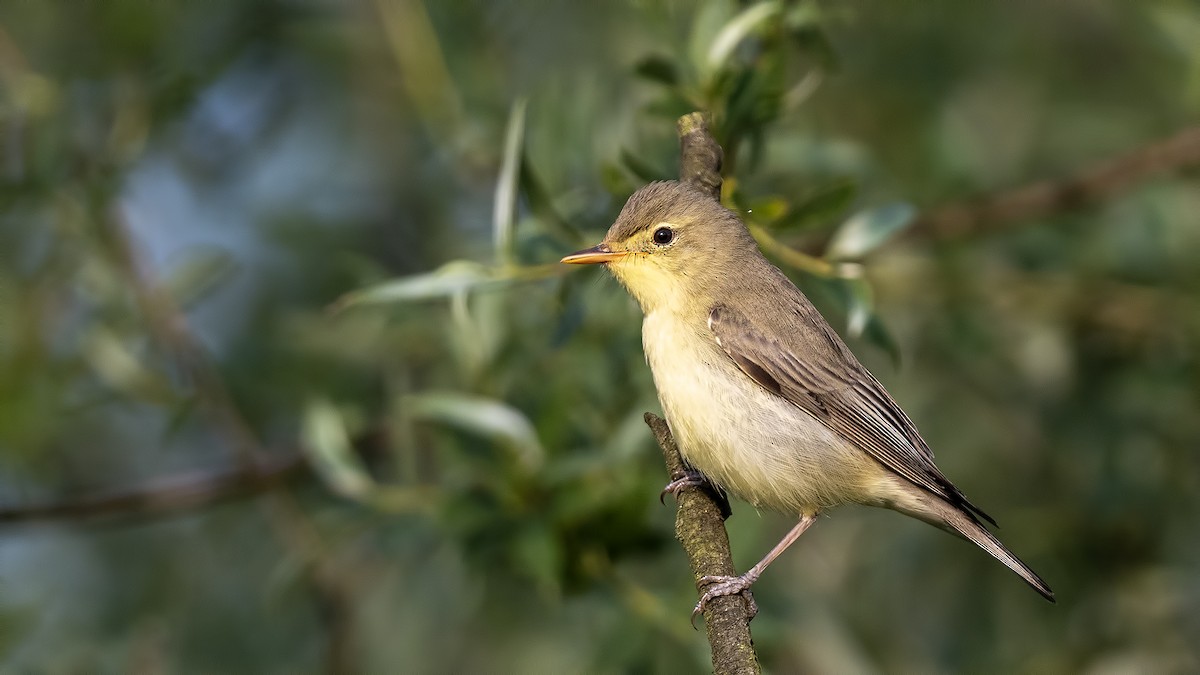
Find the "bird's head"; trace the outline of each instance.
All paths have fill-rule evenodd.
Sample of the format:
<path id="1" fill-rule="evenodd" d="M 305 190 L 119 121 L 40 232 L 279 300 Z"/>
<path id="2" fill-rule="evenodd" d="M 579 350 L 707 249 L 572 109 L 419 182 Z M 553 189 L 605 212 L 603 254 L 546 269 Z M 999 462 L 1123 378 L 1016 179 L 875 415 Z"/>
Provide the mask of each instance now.
<path id="1" fill-rule="evenodd" d="M 625 285 L 647 313 L 661 306 L 681 307 L 700 301 L 715 300 L 722 284 L 740 278 L 744 266 L 760 256 L 752 238 L 739 218 L 701 190 L 685 183 L 671 181 L 651 183 L 632 195 L 600 245 L 565 256 L 561 262 L 571 264 L 605 264 L 618 280 Z"/>

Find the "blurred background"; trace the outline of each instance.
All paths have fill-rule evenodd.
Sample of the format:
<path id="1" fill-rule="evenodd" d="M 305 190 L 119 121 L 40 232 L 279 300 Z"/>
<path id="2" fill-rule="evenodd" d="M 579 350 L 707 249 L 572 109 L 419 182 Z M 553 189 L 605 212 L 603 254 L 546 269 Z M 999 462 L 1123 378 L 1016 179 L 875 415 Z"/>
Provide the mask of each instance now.
<path id="1" fill-rule="evenodd" d="M 598 240 L 636 186 L 677 172 L 676 116 L 709 109 L 727 153 L 725 203 L 744 212 L 761 244 L 821 308 L 919 425 L 947 475 L 1003 525 L 999 535 L 1059 593 L 1055 607 L 972 546 L 895 513 L 850 507 L 830 513 L 756 585 L 755 643 L 769 672 L 1197 672 L 1200 629 L 1200 226 L 1200 5 L 1194 2 L 678 2 L 550 3 L 527 0 L 104 1 L 0 3 L 0 649 L 7 672 L 705 672 L 709 645 L 687 623 L 696 592 L 658 490 L 668 480 L 642 412 L 660 411 L 640 349 L 640 311 L 604 270 L 559 269 L 559 256 Z M 751 566 L 792 523 L 736 502 L 728 525 L 738 568 Z"/>

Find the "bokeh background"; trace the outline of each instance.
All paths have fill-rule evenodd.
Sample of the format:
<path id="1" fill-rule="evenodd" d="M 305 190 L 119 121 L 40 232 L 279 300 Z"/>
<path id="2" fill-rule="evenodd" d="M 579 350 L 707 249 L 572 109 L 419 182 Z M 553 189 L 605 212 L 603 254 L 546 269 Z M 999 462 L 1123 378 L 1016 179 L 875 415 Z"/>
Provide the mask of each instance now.
<path id="1" fill-rule="evenodd" d="M 659 409 L 640 349 L 638 308 L 602 270 L 559 270 L 558 257 L 598 239 L 637 185 L 676 173 L 675 116 L 708 108 L 728 153 L 726 203 L 747 212 L 758 237 L 915 419 L 948 475 L 1002 524 L 1001 537 L 1057 590 L 1054 607 L 970 545 L 892 513 L 852 507 L 829 514 L 757 584 L 756 648 L 769 672 L 1197 672 L 1200 625 L 1200 179 L 1194 127 L 1200 108 L 1200 6 L 1193 2 L 679 2 L 124 0 L 97 2 L 0 2 L 0 647 L 6 672 L 705 672 L 709 647 L 686 621 L 696 593 L 658 491 L 667 478 L 642 413 Z M 946 225 L 947 209 L 1043 180 L 1067 181 L 1107 165 L 1119 178 L 1054 192 L 1028 210 L 1000 208 Z M 739 569 L 754 563 L 792 523 L 737 502 L 728 525 Z M 1138 153 L 1165 141 L 1170 153 L 1150 172 Z"/>

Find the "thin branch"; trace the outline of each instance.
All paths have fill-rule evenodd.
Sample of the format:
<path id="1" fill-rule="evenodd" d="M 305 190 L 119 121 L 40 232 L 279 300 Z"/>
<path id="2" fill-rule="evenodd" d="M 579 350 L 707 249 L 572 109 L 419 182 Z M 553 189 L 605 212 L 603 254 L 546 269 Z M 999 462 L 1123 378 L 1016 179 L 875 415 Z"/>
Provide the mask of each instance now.
<path id="1" fill-rule="evenodd" d="M 123 212 L 117 207 L 107 222 L 106 233 L 109 237 L 119 270 L 125 275 L 134 297 L 154 337 L 165 351 L 171 355 L 195 388 L 197 397 L 212 419 L 215 427 L 235 450 L 244 466 L 251 470 L 260 470 L 267 456 L 260 440 L 231 397 L 220 374 L 199 342 L 191 333 L 184 315 L 163 287 L 152 282 L 148 273 L 142 270 Z M 357 669 L 348 642 L 353 633 L 346 622 L 352 618 L 351 600 L 337 572 L 326 559 L 324 546 L 318 532 L 292 497 L 280 484 L 265 499 L 269 519 L 285 547 L 302 561 L 327 631 L 326 667 L 331 674 L 353 672 Z"/>
<path id="2" fill-rule="evenodd" d="M 62 520 L 77 520 L 113 517 L 149 517 L 189 510 L 224 500 L 247 496 L 275 489 L 280 484 L 304 472 L 308 466 L 302 456 L 294 455 L 253 466 L 215 472 L 196 472 L 157 481 L 132 489 L 42 504 L 0 507 L 0 524 L 7 524 Z"/>
<path id="3" fill-rule="evenodd" d="M 686 552 L 695 580 L 708 575 L 734 575 L 735 571 L 724 523 L 727 505 L 704 489 L 692 487 L 681 490 L 677 495 L 676 536 Z M 704 620 L 715 672 L 722 675 L 735 673 L 741 675 L 757 674 L 761 670 L 753 646 L 749 625 L 752 616 L 747 602 L 740 596 L 718 597 L 708 603 L 704 611 Z M 695 112 L 682 117 L 677 121 L 681 148 L 680 179 L 694 184 L 719 201 L 722 183 L 722 149 L 710 133 L 707 119 L 703 113 Z M 672 480 L 682 477 L 686 467 L 666 421 L 647 412 L 645 418 L 662 450 L 668 473 Z"/>
<path id="4" fill-rule="evenodd" d="M 931 235 L 940 238 L 955 238 L 995 228 L 1006 223 L 1035 219 L 1101 202 L 1125 191 L 1151 177 L 1200 164 L 1200 127 L 1191 127 L 1165 139 L 1142 146 L 1121 156 L 1104 161 L 1077 174 L 1063 179 L 1042 181 L 993 195 L 937 208 L 923 214 L 909 230 L 910 234 Z"/>
<path id="5" fill-rule="evenodd" d="M 705 575 L 736 576 L 720 502 L 703 489 L 695 487 L 681 490 L 677 496 L 676 536 L 687 554 L 693 575 L 697 582 Z M 760 670 L 749 627 L 751 617 L 747 603 L 741 595 L 716 597 L 705 606 L 704 619 L 707 636 L 711 649 L 714 672 L 718 674 L 758 674 Z M 685 465 L 666 421 L 651 413 L 645 413 L 645 419 L 655 436 L 672 480 L 684 476 Z"/>

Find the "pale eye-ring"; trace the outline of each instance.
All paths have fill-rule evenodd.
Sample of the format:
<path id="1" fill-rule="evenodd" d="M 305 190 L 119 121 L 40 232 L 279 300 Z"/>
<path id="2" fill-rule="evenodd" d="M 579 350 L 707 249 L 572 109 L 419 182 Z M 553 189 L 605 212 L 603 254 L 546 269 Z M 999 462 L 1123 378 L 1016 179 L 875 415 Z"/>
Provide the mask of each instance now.
<path id="1" fill-rule="evenodd" d="M 659 227 L 653 234 L 653 241 L 660 246 L 664 246 L 672 242 L 675 236 L 672 229 L 664 226 L 665 227 Z"/>

